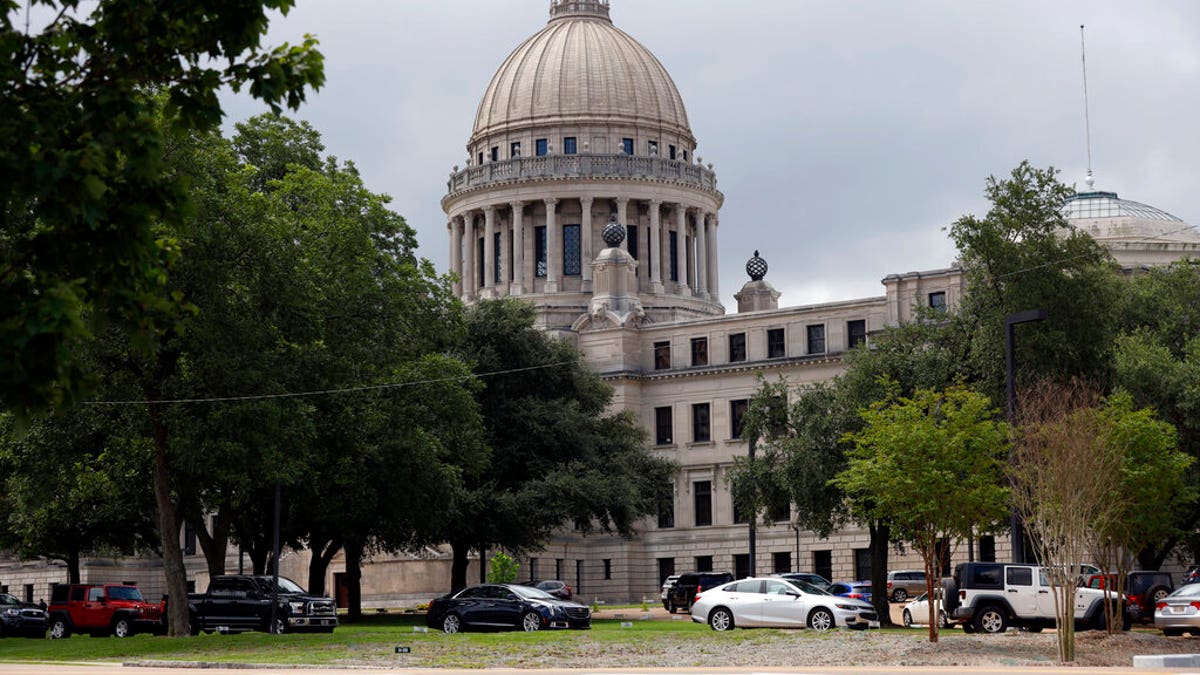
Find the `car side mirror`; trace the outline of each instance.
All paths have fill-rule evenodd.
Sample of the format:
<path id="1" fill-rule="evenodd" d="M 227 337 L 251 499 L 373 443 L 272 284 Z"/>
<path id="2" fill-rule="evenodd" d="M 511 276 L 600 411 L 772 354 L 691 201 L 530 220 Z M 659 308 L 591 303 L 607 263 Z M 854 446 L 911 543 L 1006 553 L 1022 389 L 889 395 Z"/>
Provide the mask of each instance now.
<path id="1" fill-rule="evenodd" d="M 798 599 L 802 596 L 798 593 L 793 591 L 789 591 L 785 593 L 794 599 Z"/>
<path id="2" fill-rule="evenodd" d="M 505 598 L 507 600 L 518 600 L 518 598 L 515 594 L 511 593 L 508 593 Z"/>

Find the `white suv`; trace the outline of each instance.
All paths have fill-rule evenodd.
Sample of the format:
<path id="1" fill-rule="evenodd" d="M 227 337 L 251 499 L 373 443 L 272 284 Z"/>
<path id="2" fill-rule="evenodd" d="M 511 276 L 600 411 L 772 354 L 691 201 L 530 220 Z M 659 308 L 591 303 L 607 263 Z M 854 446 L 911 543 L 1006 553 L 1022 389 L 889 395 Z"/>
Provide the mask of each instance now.
<path id="1" fill-rule="evenodd" d="M 1048 627 L 1054 627 L 1056 622 L 1054 599 L 1046 572 L 1039 566 L 1024 564 L 970 562 L 958 564 L 952 578 L 943 580 L 943 607 L 950 621 L 961 624 L 965 632 L 1000 633 L 1012 625 L 1036 632 Z M 1122 617 L 1123 628 L 1129 626 L 1125 603 L 1100 590 L 1080 587 L 1074 593 L 1074 617 L 1078 629 L 1105 628 L 1104 601 L 1118 603 L 1115 615 Z"/>

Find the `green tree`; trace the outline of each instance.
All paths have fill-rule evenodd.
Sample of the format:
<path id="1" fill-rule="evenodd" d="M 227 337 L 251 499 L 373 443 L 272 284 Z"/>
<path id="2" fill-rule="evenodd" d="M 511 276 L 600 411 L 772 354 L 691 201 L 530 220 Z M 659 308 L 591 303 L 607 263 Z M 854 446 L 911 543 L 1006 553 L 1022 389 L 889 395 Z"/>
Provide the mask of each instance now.
<path id="1" fill-rule="evenodd" d="M 898 538 L 911 544 L 923 558 L 928 598 L 935 598 L 935 585 L 941 576 L 945 543 L 969 537 L 976 528 L 991 529 L 1008 515 L 1008 492 L 1004 485 L 1004 464 L 1008 445 L 1006 425 L 995 421 L 996 412 L 986 397 L 957 386 L 943 391 L 919 390 L 910 398 L 892 398 L 879 401 L 861 413 L 864 423 L 862 430 L 849 436 L 856 446 L 849 454 L 849 466 L 833 481 L 846 492 L 852 512 L 863 521 L 886 520 Z M 937 603 L 929 602 L 929 641 L 937 642 Z"/>
<path id="2" fill-rule="evenodd" d="M 164 148 L 171 135 L 213 128 L 222 118 L 217 92 L 223 87 L 244 89 L 277 110 L 284 104 L 295 109 L 304 99 L 306 89 L 323 84 L 323 62 L 311 36 L 300 46 L 262 47 L 270 11 L 287 12 L 294 0 L 259 0 L 237 3 L 215 3 L 204 0 L 100 0 L 94 4 L 72 0 L 0 1 L 0 147 L 0 260 L 0 404 L 23 417 L 46 407 L 78 400 L 95 382 L 78 357 L 97 323 L 112 319 L 134 328 L 127 333 L 142 347 L 154 330 L 173 328 L 173 298 L 160 291 L 178 247 L 163 227 L 180 224 L 189 204 L 183 182 L 166 170 Z M 164 92 L 166 125 L 162 124 L 154 91 Z M 44 19 L 30 24 L 31 7 Z"/>
<path id="3" fill-rule="evenodd" d="M 969 342 L 969 383 L 994 400 L 1005 400 L 1005 316 L 1021 311 L 1039 309 L 1047 311 L 1047 320 L 1022 326 L 1016 344 L 1018 382 L 1035 375 L 1061 378 L 1080 377 L 1105 383 L 1111 367 L 1111 348 L 1116 329 L 1115 307 L 1119 297 L 1120 281 L 1108 252 L 1088 234 L 1070 227 L 1061 209 L 1073 189 L 1057 181 L 1055 168 L 1037 169 L 1025 161 L 1012 170 L 1008 179 L 987 178 L 985 193 L 992 205 L 984 218 L 966 215 L 950 226 L 950 235 L 957 246 L 966 279 L 966 291 L 957 313 Z"/>
<path id="4" fill-rule="evenodd" d="M 572 522 L 583 531 L 631 533 L 637 520 L 655 511 L 661 485 L 669 481 L 676 466 L 650 454 L 643 431 L 630 413 L 609 413 L 612 389 L 584 362 L 577 348 L 535 328 L 535 309 L 527 303 L 509 299 L 478 302 L 467 310 L 467 332 L 461 350 L 485 385 L 476 396 L 483 419 L 485 441 L 492 453 L 486 467 L 467 478 L 465 489 L 454 499 L 442 537 L 453 549 L 451 588 L 464 587 L 469 552 L 498 545 L 515 554 L 542 545 L 555 529 Z"/>

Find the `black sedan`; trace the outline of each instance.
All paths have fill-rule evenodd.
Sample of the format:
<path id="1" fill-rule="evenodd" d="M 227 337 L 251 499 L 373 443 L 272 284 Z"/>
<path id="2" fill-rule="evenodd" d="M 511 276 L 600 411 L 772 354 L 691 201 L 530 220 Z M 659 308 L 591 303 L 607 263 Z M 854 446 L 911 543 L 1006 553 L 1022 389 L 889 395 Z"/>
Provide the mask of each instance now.
<path id="1" fill-rule="evenodd" d="M 22 636 L 30 638 L 44 638 L 48 624 L 46 612 L 37 605 L 20 601 L 12 595 L 0 593 L 0 637 L 7 636 Z"/>
<path id="2" fill-rule="evenodd" d="M 440 597 L 430 603 L 426 617 L 428 627 L 441 629 L 446 633 L 455 633 L 468 628 L 513 629 L 532 631 L 548 628 L 590 629 L 590 611 L 587 606 L 576 602 L 562 600 L 536 588 L 512 584 L 484 584 L 464 588 L 457 592 Z"/>

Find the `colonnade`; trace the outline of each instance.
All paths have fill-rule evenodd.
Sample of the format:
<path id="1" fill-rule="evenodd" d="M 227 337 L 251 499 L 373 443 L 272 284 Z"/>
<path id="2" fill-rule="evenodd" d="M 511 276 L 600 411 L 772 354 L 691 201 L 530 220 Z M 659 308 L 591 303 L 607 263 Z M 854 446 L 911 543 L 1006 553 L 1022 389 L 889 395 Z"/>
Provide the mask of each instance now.
<path id="1" fill-rule="evenodd" d="M 527 201 L 512 201 L 453 213 L 447 225 L 450 233 L 450 270 L 458 277 L 453 292 L 466 301 L 499 297 L 568 292 L 591 292 L 591 262 L 604 244 L 600 234 L 609 219 L 593 219 L 593 205 L 606 202 L 617 223 L 636 228 L 639 292 L 677 295 L 719 302 L 718 266 L 718 215 L 705 207 L 678 202 L 583 196 L 570 199 L 549 198 Z M 568 250 L 564 245 L 564 234 L 578 226 L 579 274 L 565 272 Z M 544 260 L 539 259 L 535 234 L 541 226 L 545 228 Z M 620 247 L 632 253 L 628 235 Z"/>

